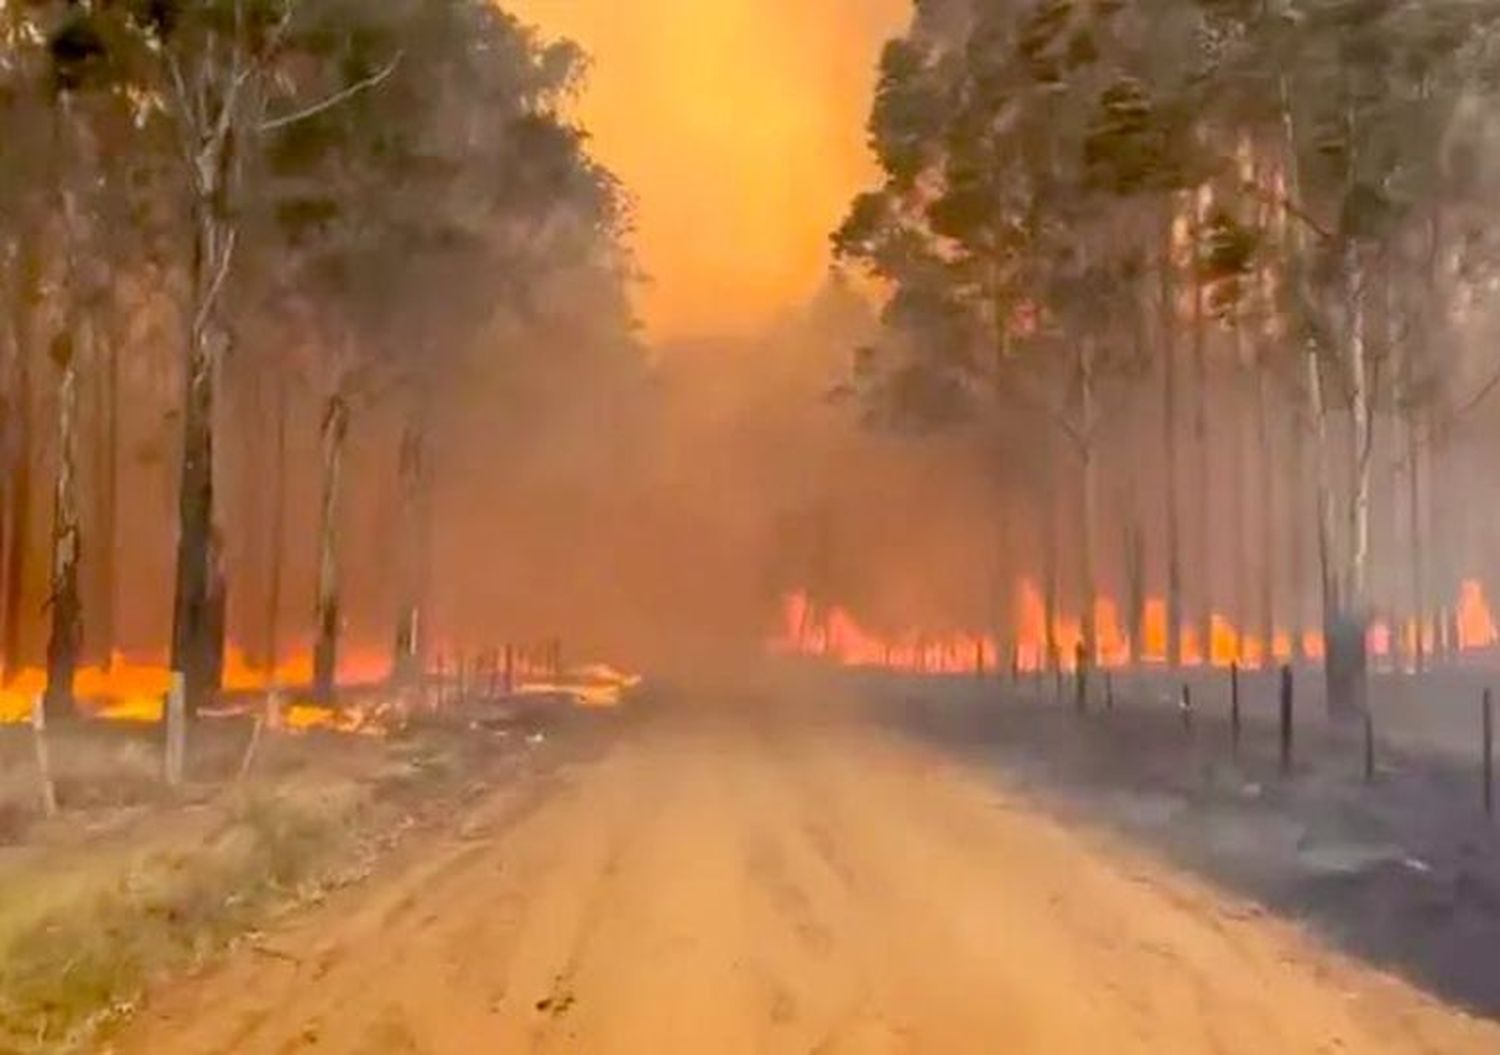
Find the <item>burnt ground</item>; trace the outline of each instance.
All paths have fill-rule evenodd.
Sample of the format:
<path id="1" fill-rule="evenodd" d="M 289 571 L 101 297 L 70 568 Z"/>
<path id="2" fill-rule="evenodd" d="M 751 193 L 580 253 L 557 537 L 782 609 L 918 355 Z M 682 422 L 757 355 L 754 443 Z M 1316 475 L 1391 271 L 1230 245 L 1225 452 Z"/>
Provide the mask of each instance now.
<path id="1" fill-rule="evenodd" d="M 869 674 L 846 674 L 889 725 L 963 757 L 1068 821 L 1099 824 L 1218 884 L 1306 927 L 1344 952 L 1404 977 L 1419 988 L 1485 1016 L 1500 1017 L 1500 824 L 1486 817 L 1482 797 L 1479 702 L 1485 672 L 1470 669 L 1441 672 L 1420 680 L 1383 675 L 1375 684 L 1376 762 L 1374 780 L 1366 781 L 1363 731 L 1335 732 L 1323 716 L 1315 671 L 1298 671 L 1294 763 L 1290 776 L 1280 773 L 1276 676 L 1248 674 L 1241 684 L 1243 733 L 1237 754 L 1231 745 L 1228 674 L 1210 671 L 1188 677 L 1195 710 L 1190 730 L 1181 719 L 1178 684 L 1161 674 L 1115 676 L 1113 710 L 1105 710 L 1103 684 L 1092 685 L 1090 713 L 1078 715 L 1072 686 L 1033 679 L 918 678 Z"/>

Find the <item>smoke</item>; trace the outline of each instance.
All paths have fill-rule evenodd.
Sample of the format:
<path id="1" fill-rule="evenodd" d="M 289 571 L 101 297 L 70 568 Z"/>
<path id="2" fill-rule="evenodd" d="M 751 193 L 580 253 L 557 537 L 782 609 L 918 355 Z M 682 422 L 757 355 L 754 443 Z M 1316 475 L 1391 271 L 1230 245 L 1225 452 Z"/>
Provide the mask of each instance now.
<path id="1" fill-rule="evenodd" d="M 622 178 L 637 200 L 638 254 L 652 282 L 641 294 L 641 311 L 651 333 L 667 339 L 702 334 L 754 335 L 780 310 L 803 300 L 816 288 L 827 261 L 827 233 L 837 224 L 851 194 L 874 177 L 863 131 L 881 42 L 905 28 L 911 0 L 715 0 L 647 0 L 629 5 L 613 0 L 518 0 L 510 6 L 546 31 L 575 38 L 592 56 L 593 68 L 577 113 L 601 158 Z"/>

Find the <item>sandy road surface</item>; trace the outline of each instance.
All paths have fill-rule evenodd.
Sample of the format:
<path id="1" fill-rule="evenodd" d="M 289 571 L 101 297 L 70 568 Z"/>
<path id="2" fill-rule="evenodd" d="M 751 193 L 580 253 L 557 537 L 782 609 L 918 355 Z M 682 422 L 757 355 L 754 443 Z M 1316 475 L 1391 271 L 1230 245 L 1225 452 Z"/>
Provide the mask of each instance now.
<path id="1" fill-rule="evenodd" d="M 666 713 L 636 721 L 604 755 L 500 793 L 399 873 L 344 895 L 210 974 L 157 995 L 145 1017 L 114 1044 L 121 1053 L 305 1052 L 598 1053 L 1099 1053 L 1500 1052 L 1500 1030 L 1435 1004 L 1404 985 L 1324 952 L 1286 926 L 1097 838 L 1067 831 L 948 761 L 848 719 L 792 720 L 783 708 Z"/>

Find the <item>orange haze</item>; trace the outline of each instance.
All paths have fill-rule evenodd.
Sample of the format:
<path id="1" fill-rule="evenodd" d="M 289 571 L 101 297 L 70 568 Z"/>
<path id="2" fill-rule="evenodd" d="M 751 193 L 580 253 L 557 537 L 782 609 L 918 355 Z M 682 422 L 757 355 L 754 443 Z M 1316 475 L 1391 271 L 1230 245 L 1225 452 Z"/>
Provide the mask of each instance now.
<path id="1" fill-rule="evenodd" d="M 912 0 L 507 0 L 505 5 L 550 36 L 564 35 L 583 45 L 594 61 L 578 116 L 594 138 L 597 155 L 617 173 L 637 201 L 635 248 L 651 281 L 641 293 L 639 308 L 652 337 L 748 332 L 813 293 L 828 262 L 827 239 L 851 197 L 872 178 L 864 131 L 880 44 L 906 27 Z"/>

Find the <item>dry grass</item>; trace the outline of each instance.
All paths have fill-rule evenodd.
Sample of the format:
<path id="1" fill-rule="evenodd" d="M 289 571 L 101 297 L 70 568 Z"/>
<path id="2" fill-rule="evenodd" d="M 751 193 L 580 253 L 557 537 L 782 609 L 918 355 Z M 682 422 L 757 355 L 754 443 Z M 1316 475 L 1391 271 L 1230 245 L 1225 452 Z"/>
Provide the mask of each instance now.
<path id="1" fill-rule="evenodd" d="M 250 724 L 229 721 L 195 728 L 190 785 L 175 800 L 163 786 L 159 729 L 91 723 L 52 733 L 52 758 L 62 816 L 43 818 L 30 729 L 0 729 L 0 1005 L 0 1053 L 82 1051 L 105 1025 L 128 1014 L 153 980 L 200 964 L 274 913 L 368 870 L 369 850 L 411 812 L 441 814 L 443 804 L 470 787 L 478 771 L 517 746 L 521 739 L 448 720 L 385 739 L 324 734 L 263 737 L 248 781 L 236 782 Z"/>
<path id="2" fill-rule="evenodd" d="M 342 879 L 372 835 L 399 813 L 401 793 L 428 794 L 442 781 L 411 759 L 427 754 L 420 747 L 345 737 L 266 737 L 252 778 L 241 786 L 234 782 L 249 727 L 229 724 L 200 728 L 193 784 L 175 801 L 163 786 L 159 730 L 99 724 L 55 731 L 52 738 L 53 767 L 63 814 L 53 821 L 43 817 L 29 729 L 0 729 L 0 999 L 0 1052 L 79 1051 L 102 1024 L 130 1010 L 152 979 L 202 962 L 276 909 L 296 902 Z"/>
<path id="3" fill-rule="evenodd" d="M 131 1008 L 153 975 L 199 962 L 250 927 L 274 905 L 294 900 L 330 880 L 333 864 L 346 859 L 371 800 L 360 786 L 343 781 L 293 784 L 237 794 L 221 804 L 205 832 L 192 821 L 153 835 L 145 849 L 79 855 L 66 871 L 38 870 L 9 884 L 0 914 L 0 1051 L 64 1051 L 79 1046 L 103 1021 Z"/>

